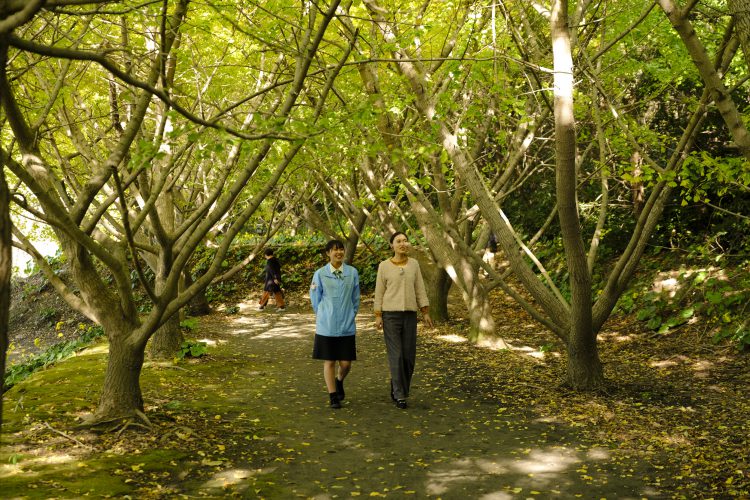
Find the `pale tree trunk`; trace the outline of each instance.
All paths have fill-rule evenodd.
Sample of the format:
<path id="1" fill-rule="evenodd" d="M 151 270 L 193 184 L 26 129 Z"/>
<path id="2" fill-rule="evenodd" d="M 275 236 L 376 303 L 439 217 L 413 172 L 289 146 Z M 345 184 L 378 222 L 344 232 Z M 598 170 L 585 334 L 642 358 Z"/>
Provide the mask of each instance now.
<path id="1" fill-rule="evenodd" d="M 8 329 L 11 288 L 12 256 L 11 223 L 9 211 L 10 197 L 4 174 L 4 162 L 0 162 L 0 169 L 0 378 L 0 423 L 0 434 L 2 434 L 3 399 L 2 395 L 5 391 L 4 382 L 7 349 L 9 344 L 9 334 Z"/>
<path id="2" fill-rule="evenodd" d="M 452 247 L 452 245 L 458 246 L 446 232 L 440 224 L 436 224 L 426 215 L 423 207 L 417 203 L 413 201 L 414 212 L 420 225 L 431 250 L 438 264 L 459 287 L 469 316 L 470 329 L 468 335 L 469 340 L 478 343 L 489 342 L 507 347 L 503 341 L 497 338 L 495 324 L 489 299 L 488 291 L 480 279 L 475 262 Z"/>
<path id="3" fill-rule="evenodd" d="M 644 186 L 642 181 L 638 180 L 630 183 L 631 196 L 633 205 L 632 212 L 636 218 L 640 216 L 644 203 L 645 191 Z M 640 153 L 635 150 L 631 156 L 631 163 L 633 166 L 633 177 L 637 179 L 641 179 L 642 169 L 642 159 Z"/>
<path id="4" fill-rule="evenodd" d="M 576 193 L 577 181 L 575 158 L 576 140 L 573 101 L 573 65 L 568 24 L 568 0 L 555 0 L 551 12 L 551 31 L 554 65 L 554 101 L 556 169 L 556 187 L 559 219 L 570 279 L 571 297 L 571 317 L 568 339 L 568 381 L 575 389 L 592 389 L 603 384 L 603 370 L 598 354 L 597 343 L 592 321 L 591 275 L 588 270 L 587 258 L 580 226 Z"/>
<path id="5" fill-rule="evenodd" d="M 351 226 L 349 234 L 346 241 L 345 250 L 345 261 L 351 263 L 355 257 L 358 243 L 360 238 L 361 232 L 364 228 L 369 218 L 366 212 L 361 211 L 355 216 L 355 220 L 351 221 Z"/>

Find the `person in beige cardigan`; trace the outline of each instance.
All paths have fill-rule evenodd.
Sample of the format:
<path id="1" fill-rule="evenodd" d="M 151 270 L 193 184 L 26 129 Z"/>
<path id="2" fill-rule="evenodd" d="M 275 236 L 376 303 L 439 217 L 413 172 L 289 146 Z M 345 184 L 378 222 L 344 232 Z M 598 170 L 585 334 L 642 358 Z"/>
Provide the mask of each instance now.
<path id="1" fill-rule="evenodd" d="M 410 246 L 407 236 L 402 232 L 395 232 L 389 240 L 394 253 L 393 257 L 380 263 L 377 274 L 374 302 L 374 310 L 377 328 L 383 328 L 391 379 L 391 398 L 399 409 L 407 409 L 407 399 L 414 370 L 416 357 L 417 311 L 421 311 L 424 321 L 430 327 L 434 326 L 427 310 L 429 303 L 420 267 L 417 260 L 409 257 Z"/>

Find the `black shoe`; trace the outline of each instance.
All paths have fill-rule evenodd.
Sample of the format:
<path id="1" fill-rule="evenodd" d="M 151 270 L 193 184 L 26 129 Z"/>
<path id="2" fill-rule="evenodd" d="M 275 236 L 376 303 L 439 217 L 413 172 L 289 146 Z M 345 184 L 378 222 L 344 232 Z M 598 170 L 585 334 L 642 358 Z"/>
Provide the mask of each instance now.
<path id="1" fill-rule="evenodd" d="M 337 377 L 335 380 L 336 388 L 336 392 L 339 400 L 344 400 L 345 398 L 345 393 L 344 389 L 343 380 L 339 380 Z"/>
<path id="2" fill-rule="evenodd" d="M 339 409 L 342 407 L 338 396 L 337 393 L 331 393 L 329 394 L 330 398 L 330 408 L 335 409 Z"/>
<path id="3" fill-rule="evenodd" d="M 407 401 L 403 399 L 397 399 L 395 403 L 397 408 L 402 409 L 406 409 L 407 407 Z"/>

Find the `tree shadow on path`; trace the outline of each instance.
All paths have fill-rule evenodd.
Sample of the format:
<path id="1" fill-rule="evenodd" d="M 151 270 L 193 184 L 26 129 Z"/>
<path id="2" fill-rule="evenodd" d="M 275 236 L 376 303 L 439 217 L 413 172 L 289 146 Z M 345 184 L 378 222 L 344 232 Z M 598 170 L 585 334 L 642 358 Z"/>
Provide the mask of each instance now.
<path id="1" fill-rule="evenodd" d="M 663 494 L 647 484 L 646 478 L 654 473 L 650 464 L 624 459 L 622 454 L 590 442 L 581 442 L 574 429 L 537 415 L 523 397 L 501 399 L 483 389 L 491 368 L 471 355 L 475 347 L 447 342 L 420 329 L 417 364 L 408 410 L 397 410 L 390 400 L 386 358 L 381 333 L 374 329 L 371 314 L 359 315 L 357 340 L 358 358 L 346 383 L 346 397 L 342 410 L 330 410 L 322 376 L 322 362 L 311 359 L 315 317 L 301 308 L 292 308 L 283 314 L 270 311 L 252 312 L 242 307 L 240 315 L 215 325 L 210 318 L 202 322 L 200 333 L 234 353 L 235 375 L 229 380 L 215 380 L 230 401 L 255 418 L 259 436 L 276 450 L 265 468 L 253 471 L 225 470 L 197 487 L 203 494 L 272 498 L 341 498 L 384 496 L 392 498 L 658 498 Z"/>

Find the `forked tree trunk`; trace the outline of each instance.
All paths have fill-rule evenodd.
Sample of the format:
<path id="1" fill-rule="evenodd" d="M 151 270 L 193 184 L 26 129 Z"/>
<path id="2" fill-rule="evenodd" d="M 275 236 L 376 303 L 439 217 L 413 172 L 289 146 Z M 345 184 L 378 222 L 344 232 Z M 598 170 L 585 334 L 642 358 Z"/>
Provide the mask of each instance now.
<path id="1" fill-rule="evenodd" d="M 464 300 L 467 304 L 469 315 L 470 329 L 467 336 L 473 342 L 480 345 L 488 343 L 496 347 L 504 348 L 508 347 L 504 340 L 497 335 L 491 304 L 488 293 L 486 288 L 478 282 L 478 273 L 474 284 L 468 290 L 463 292 Z"/>
<path id="2" fill-rule="evenodd" d="M 451 247 L 445 234 L 438 225 L 434 224 L 422 215 L 422 211 L 418 209 L 415 212 L 422 228 L 433 255 L 441 269 L 448 274 L 461 292 L 469 317 L 469 329 L 468 336 L 471 341 L 479 343 L 490 341 L 494 344 L 499 343 L 504 346 L 504 342 L 497 337 L 494 318 L 492 314 L 488 291 L 480 279 L 476 268 L 469 256 L 462 255 L 459 250 Z"/>
<path id="3" fill-rule="evenodd" d="M 552 9 L 551 31 L 554 61 L 554 104 L 555 126 L 556 180 L 559 219 L 567 265 L 570 276 L 571 299 L 569 320 L 568 359 L 568 381 L 574 388 L 583 390 L 594 389 L 604 383 L 602 366 L 598 356 L 597 342 L 593 327 L 591 282 L 579 219 L 577 200 L 577 180 L 575 158 L 576 139 L 573 100 L 573 64 L 568 23 L 568 0 L 554 0 Z"/>
<path id="4" fill-rule="evenodd" d="M 128 417 L 135 415 L 137 411 L 143 412 L 143 398 L 139 381 L 142 367 L 144 362 L 144 346 L 127 342 L 131 332 L 127 331 L 118 332 L 108 332 L 109 344 L 109 356 L 101 395 L 98 407 L 94 416 L 95 421 L 104 421 L 117 418 Z M 126 330 L 126 326 L 122 324 L 121 329 Z"/>

